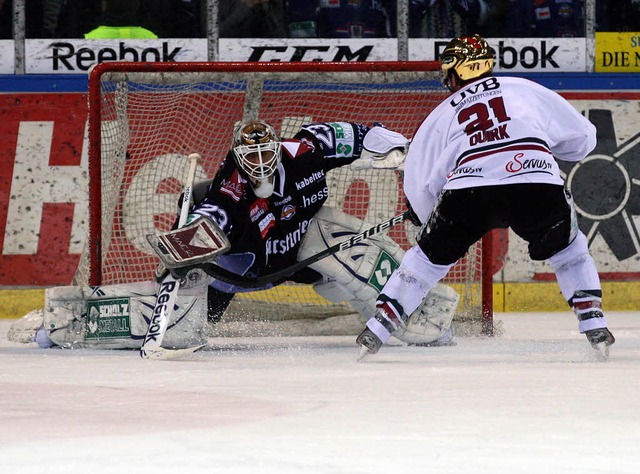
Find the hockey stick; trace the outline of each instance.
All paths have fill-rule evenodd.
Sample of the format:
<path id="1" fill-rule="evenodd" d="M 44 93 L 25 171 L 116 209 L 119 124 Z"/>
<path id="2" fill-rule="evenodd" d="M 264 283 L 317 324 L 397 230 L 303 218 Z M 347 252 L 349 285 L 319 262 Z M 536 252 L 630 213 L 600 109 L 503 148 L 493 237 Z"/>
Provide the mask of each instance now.
<path id="1" fill-rule="evenodd" d="M 400 223 L 409 218 L 411 212 L 406 210 L 403 214 L 397 215 L 362 232 L 353 236 L 348 239 L 294 264 L 284 269 L 265 276 L 252 278 L 236 274 L 225 269 L 213 263 L 208 262 L 192 266 L 172 269 L 174 273 L 179 276 L 184 276 L 190 269 L 199 268 L 203 270 L 210 276 L 226 283 L 245 288 L 260 288 L 273 283 L 282 283 L 295 272 L 304 268 L 328 256 L 349 248 L 391 227 Z"/>
<path id="2" fill-rule="evenodd" d="M 156 359 L 163 358 L 169 358 L 172 351 L 162 348 L 161 346 L 176 299 L 180 283 L 171 273 L 167 273 L 160 285 L 153 312 L 146 335 L 140 350 L 140 356 L 145 359 L 152 358 Z M 186 183 L 184 189 L 182 205 L 178 223 L 178 228 L 183 227 L 186 223 L 191 202 L 192 196 L 192 190 L 195 179 L 195 175 L 200 158 L 200 154 L 194 153 L 188 156 L 190 163 Z M 198 346 L 190 350 L 181 350 L 181 353 L 188 352 L 194 352 L 203 346 Z"/>

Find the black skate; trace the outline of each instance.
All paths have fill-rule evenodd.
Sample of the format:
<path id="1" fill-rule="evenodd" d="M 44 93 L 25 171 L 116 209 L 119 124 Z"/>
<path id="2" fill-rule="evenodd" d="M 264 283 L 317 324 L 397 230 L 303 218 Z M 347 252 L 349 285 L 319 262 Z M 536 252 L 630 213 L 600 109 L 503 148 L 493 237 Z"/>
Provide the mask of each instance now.
<path id="1" fill-rule="evenodd" d="M 358 360 L 362 360 L 367 354 L 374 354 L 378 352 L 383 343 L 368 327 L 363 330 L 363 332 L 357 337 L 356 342 L 360 347 L 360 352 L 358 356 Z"/>
<path id="2" fill-rule="evenodd" d="M 609 358 L 609 349 L 611 345 L 615 342 L 615 338 L 611 332 L 606 328 L 599 328 L 586 331 L 585 335 L 592 346 L 596 350 L 605 358 Z"/>

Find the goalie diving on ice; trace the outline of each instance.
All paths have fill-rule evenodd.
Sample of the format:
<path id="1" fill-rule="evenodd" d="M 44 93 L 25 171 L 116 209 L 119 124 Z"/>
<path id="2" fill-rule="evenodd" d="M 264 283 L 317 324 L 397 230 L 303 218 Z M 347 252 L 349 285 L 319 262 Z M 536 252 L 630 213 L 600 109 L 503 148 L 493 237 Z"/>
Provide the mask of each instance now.
<path id="1" fill-rule="evenodd" d="M 292 138 L 281 139 L 271 125 L 262 120 L 250 120 L 236 125 L 231 147 L 213 179 L 194 183 L 186 224 L 170 231 L 147 236 L 148 242 L 160 259 L 162 269 L 155 278 L 161 282 L 169 272 L 180 282 L 179 303 L 183 285 L 199 288 L 202 300 L 196 306 L 205 310 L 189 313 L 214 326 L 224 319 L 227 310 L 236 293 L 269 289 L 286 281 L 311 285 L 317 294 L 334 303 L 347 302 L 357 313 L 361 330 L 376 311 L 375 302 L 379 291 L 403 258 L 404 250 L 383 231 L 406 220 L 407 212 L 376 225 L 326 205 L 329 194 L 327 172 L 339 167 L 349 167 L 353 170 L 401 169 L 408 140 L 402 135 L 382 127 L 346 122 L 314 123 L 302 126 Z M 393 335 L 406 343 L 424 345 L 452 344 L 451 324 L 460 296 L 447 285 L 436 285 Z M 175 338 L 176 330 L 170 327 L 166 335 Z M 190 344 L 185 340 L 173 347 L 186 347 Z M 202 343 L 199 332 L 192 345 Z M 199 321 L 192 327 L 201 328 Z"/>
<path id="2" fill-rule="evenodd" d="M 381 234 L 384 230 L 403 221 L 408 215 L 399 215 L 375 226 L 324 204 L 330 194 L 325 175 L 332 169 L 348 165 L 352 170 L 371 169 L 397 169 L 401 167 L 408 140 L 402 135 L 380 126 L 369 127 L 360 123 L 337 122 L 304 124 L 292 139 L 281 139 L 271 125 L 261 120 L 242 122 L 236 127 L 232 147 L 214 178 L 194 185 L 194 205 L 190 210 L 187 227 L 164 234 L 147 237 L 166 268 L 179 278 L 187 277 L 189 268 L 197 267 L 213 277 L 208 290 L 208 318 L 211 323 L 221 320 L 236 293 L 272 288 L 285 281 L 310 284 L 319 295 L 334 303 L 347 302 L 358 312 L 363 323 L 375 313 L 375 296 L 405 253 L 390 237 Z M 406 327 L 399 328 L 395 335 L 407 342 L 422 344 L 451 343 L 451 323 L 459 298 L 453 289 L 440 284 L 415 312 L 416 318 L 408 317 Z M 202 250 L 202 239 L 189 240 L 193 234 L 212 240 L 208 251 Z M 194 250 L 184 247 L 186 241 L 198 248 Z"/>

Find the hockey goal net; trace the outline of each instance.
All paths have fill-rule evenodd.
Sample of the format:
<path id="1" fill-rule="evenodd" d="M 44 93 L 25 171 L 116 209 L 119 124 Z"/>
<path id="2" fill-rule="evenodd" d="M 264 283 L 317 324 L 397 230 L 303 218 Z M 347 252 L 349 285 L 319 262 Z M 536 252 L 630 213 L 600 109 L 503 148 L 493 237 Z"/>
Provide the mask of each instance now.
<path id="1" fill-rule="evenodd" d="M 90 218 L 87 251 L 83 254 L 76 277 L 76 284 L 100 285 L 142 281 L 152 279 L 158 260 L 146 244 L 145 234 L 170 229 L 177 212 L 177 203 L 188 169 L 187 155 L 196 151 L 202 158 L 196 181 L 211 179 L 229 149 L 234 125 L 240 120 L 260 118 L 272 124 L 283 138 L 292 136 L 302 124 L 327 121 L 378 122 L 409 137 L 424 118 L 447 95 L 438 78 L 437 64 L 432 62 L 371 63 L 101 63 L 90 74 L 90 159 Z M 238 294 L 224 317 L 232 333 L 247 327 L 246 321 L 269 323 L 264 327 L 279 327 L 274 321 L 308 319 L 322 319 L 354 313 L 346 304 L 331 304 L 317 295 L 306 285 L 283 284 L 271 290 Z M 328 174 L 329 198 L 327 204 L 375 224 L 404 211 L 402 180 L 398 172 L 373 170 L 354 172 L 342 167 Z M 455 321 L 471 322 L 472 332 L 491 332 L 491 276 L 482 269 L 482 245 L 477 243 L 451 271 L 444 282 L 454 287 L 462 295 Z M 406 250 L 412 245 L 417 229 L 408 221 L 387 232 Z"/>

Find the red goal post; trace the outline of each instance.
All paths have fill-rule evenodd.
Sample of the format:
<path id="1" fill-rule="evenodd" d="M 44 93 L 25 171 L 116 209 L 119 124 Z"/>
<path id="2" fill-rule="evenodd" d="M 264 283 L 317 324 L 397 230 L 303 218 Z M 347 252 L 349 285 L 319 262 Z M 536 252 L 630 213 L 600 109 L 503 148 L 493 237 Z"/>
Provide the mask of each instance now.
<path id="1" fill-rule="evenodd" d="M 187 172 L 189 153 L 199 153 L 202 157 L 196 180 L 211 179 L 229 149 L 234 125 L 239 121 L 258 117 L 271 123 L 283 137 L 291 136 L 305 123 L 330 121 L 379 122 L 410 137 L 424 118 L 448 94 L 440 83 L 437 62 L 279 63 L 158 63 L 106 62 L 93 67 L 89 81 L 89 238 L 76 275 L 76 283 L 95 285 L 133 282 L 152 279 L 158 260 L 147 246 L 144 235 L 157 230 L 168 230 L 175 218 L 178 198 Z M 329 204 L 374 224 L 405 211 L 401 175 L 395 171 L 366 170 L 356 172 L 341 168 L 328 173 Z M 472 332 L 492 333 L 492 302 L 491 247 L 485 237 L 451 271 L 444 282 L 455 287 L 463 298 L 455 319 L 474 323 Z M 288 319 L 310 314 L 323 317 L 353 312 L 344 304 L 332 304 L 316 295 L 305 285 L 286 284 L 268 291 L 239 294 L 234 300 L 238 317 L 261 319 Z M 388 232 L 405 250 L 412 245 L 417 230 L 409 221 Z"/>

